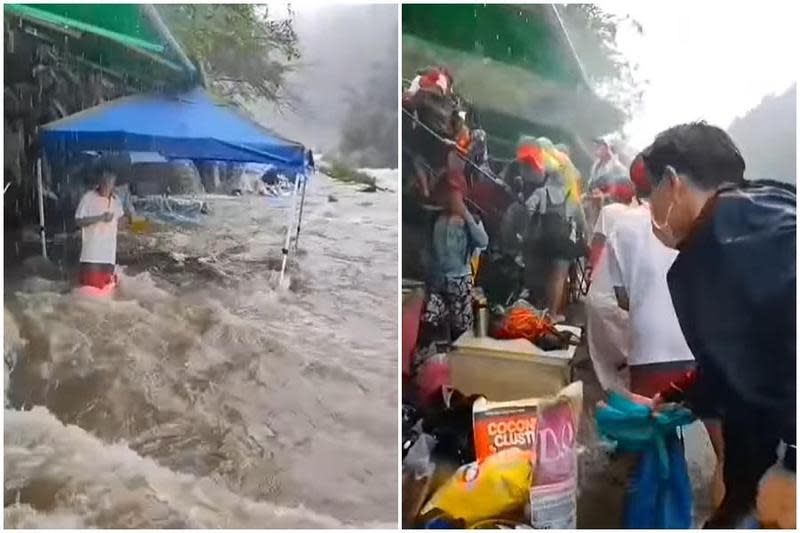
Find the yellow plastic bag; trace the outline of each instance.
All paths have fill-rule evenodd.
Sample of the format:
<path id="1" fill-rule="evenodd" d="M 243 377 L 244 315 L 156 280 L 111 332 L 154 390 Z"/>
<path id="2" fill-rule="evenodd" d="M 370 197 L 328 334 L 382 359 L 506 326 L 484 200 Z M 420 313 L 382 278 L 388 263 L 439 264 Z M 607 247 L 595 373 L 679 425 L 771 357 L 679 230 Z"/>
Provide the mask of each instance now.
<path id="1" fill-rule="evenodd" d="M 516 448 L 509 448 L 492 455 L 481 463 L 470 463 L 459 468 L 448 481 L 437 490 L 422 510 L 423 515 L 436 509 L 455 519 L 464 520 L 466 528 L 480 521 L 501 516 L 507 513 L 523 508 L 528 501 L 533 475 L 530 450 L 523 450 Z"/>

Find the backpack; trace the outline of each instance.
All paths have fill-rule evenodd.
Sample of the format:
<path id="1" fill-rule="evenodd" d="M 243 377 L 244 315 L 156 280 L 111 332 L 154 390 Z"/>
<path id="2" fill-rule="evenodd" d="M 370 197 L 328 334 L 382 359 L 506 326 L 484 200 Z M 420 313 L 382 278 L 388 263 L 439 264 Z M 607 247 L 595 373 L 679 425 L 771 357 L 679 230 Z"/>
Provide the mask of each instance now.
<path id="1" fill-rule="evenodd" d="M 541 253 L 560 258 L 571 259 L 577 255 L 577 247 L 572 238 L 572 222 L 567 215 L 566 209 L 568 200 L 565 196 L 564 202 L 556 203 L 551 200 L 549 193 L 545 188 L 546 202 L 544 212 L 538 211 L 532 215 L 529 230 L 529 241 Z"/>

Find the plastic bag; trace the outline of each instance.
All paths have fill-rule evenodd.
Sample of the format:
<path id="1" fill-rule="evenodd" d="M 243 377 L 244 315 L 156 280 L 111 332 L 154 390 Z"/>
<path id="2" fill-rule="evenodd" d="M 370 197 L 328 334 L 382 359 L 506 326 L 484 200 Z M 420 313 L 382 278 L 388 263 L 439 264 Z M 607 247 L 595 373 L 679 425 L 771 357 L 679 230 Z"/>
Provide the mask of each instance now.
<path id="1" fill-rule="evenodd" d="M 676 437 L 665 442 L 668 468 L 666 472 L 663 467 L 661 454 L 657 446 L 651 446 L 643 452 L 632 481 L 626 495 L 623 523 L 623 529 L 686 529 L 692 527 L 692 492 L 682 440 Z"/>
<path id="2" fill-rule="evenodd" d="M 431 475 L 435 469 L 435 465 L 431 458 L 433 450 L 436 445 L 436 439 L 430 434 L 422 433 L 409 450 L 402 464 L 402 469 L 404 474 L 409 474 L 417 478 L 426 477 Z"/>
<path id="3" fill-rule="evenodd" d="M 410 448 L 402 463 L 402 500 L 403 524 L 410 524 L 416 516 L 431 491 L 432 480 L 436 467 L 432 459 L 432 453 L 437 441 L 432 435 L 422 433 Z"/>
<path id="4" fill-rule="evenodd" d="M 577 517 L 577 476 L 571 476 L 562 482 L 535 486 L 530 491 L 531 519 L 531 526 L 535 529 L 576 529 Z"/>
<path id="5" fill-rule="evenodd" d="M 530 492 L 531 524 L 535 529 L 575 529 L 577 525 L 577 487 L 578 483 L 577 462 L 577 434 L 579 413 L 576 406 L 581 401 L 582 389 L 576 389 L 574 385 L 570 388 L 564 389 L 554 401 L 542 403 L 540 407 L 537 451 L 536 476 Z"/>
<path id="6" fill-rule="evenodd" d="M 533 474 L 530 452 L 514 448 L 510 448 L 492 455 L 480 464 L 476 462 L 461 466 L 450 479 L 437 490 L 422 510 L 423 515 L 440 511 L 455 520 L 462 520 L 466 527 L 480 521 L 501 516 L 507 513 L 522 509 L 527 501 Z"/>

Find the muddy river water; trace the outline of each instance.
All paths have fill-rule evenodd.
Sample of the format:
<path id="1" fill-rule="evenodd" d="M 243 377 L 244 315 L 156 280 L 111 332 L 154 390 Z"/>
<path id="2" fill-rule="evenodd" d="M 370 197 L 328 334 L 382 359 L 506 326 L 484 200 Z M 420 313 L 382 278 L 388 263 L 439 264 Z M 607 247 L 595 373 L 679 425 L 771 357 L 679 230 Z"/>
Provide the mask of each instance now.
<path id="1" fill-rule="evenodd" d="M 68 292 L 68 283 L 32 269 L 7 277 L 5 294 L 6 360 L 13 367 L 6 392 L 5 427 L 5 526 L 10 527 L 183 527 L 206 528 L 394 526 L 397 515 L 397 193 L 365 193 L 317 174 L 310 183 L 298 253 L 289 266 L 290 288 L 276 289 L 288 198 L 208 197 L 211 212 L 197 225 L 163 227 L 148 235 L 121 235 L 118 262 L 123 266 L 120 286 L 112 300 L 87 299 Z M 375 171 L 380 183 L 396 191 L 396 171 Z"/>

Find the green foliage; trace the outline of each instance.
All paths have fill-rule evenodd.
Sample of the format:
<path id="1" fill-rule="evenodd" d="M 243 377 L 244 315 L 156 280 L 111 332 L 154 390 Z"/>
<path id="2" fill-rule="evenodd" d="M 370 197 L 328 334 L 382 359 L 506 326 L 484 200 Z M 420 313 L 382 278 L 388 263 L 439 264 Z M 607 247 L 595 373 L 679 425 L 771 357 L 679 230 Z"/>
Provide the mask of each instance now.
<path id="1" fill-rule="evenodd" d="M 641 100 L 646 80 L 641 79 L 637 65 L 619 51 L 617 40 L 619 28 L 626 23 L 640 34 L 644 31 L 641 25 L 629 16 L 618 15 L 607 11 L 594 4 L 568 4 L 558 7 L 565 27 L 588 76 L 599 93 L 614 103 L 628 116 L 632 114 Z"/>
<path id="2" fill-rule="evenodd" d="M 373 186 L 377 183 L 374 177 L 366 173 L 353 168 L 348 164 L 338 160 L 335 160 L 328 165 L 323 165 L 320 170 L 325 174 L 339 181 L 346 183 L 364 184 L 365 185 Z"/>
<path id="3" fill-rule="evenodd" d="M 300 56 L 297 37 L 291 19 L 279 20 L 269 19 L 267 6 L 248 4 L 159 4 L 158 8 L 166 23 L 192 59 L 201 65 L 213 89 L 220 95 L 238 100 L 249 101 L 264 99 L 282 105 L 291 104 L 291 96 L 284 85 L 286 77 Z"/>

